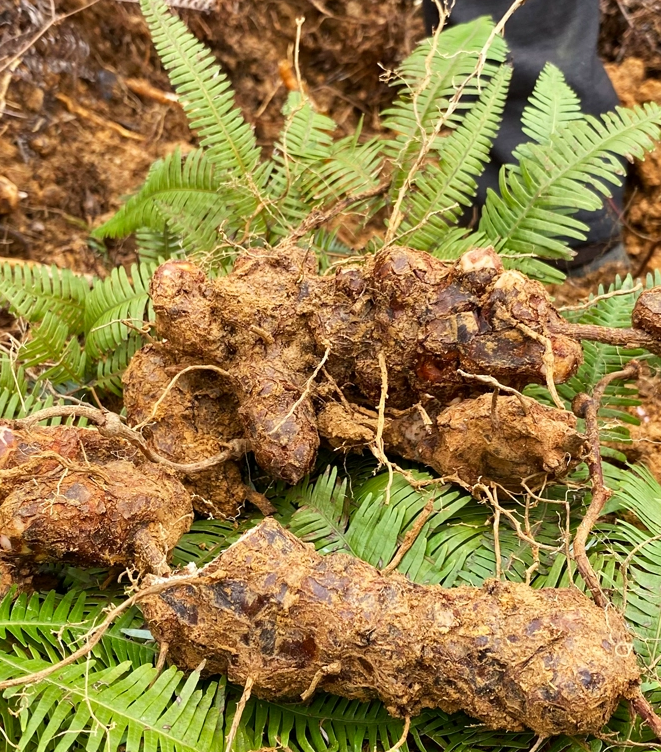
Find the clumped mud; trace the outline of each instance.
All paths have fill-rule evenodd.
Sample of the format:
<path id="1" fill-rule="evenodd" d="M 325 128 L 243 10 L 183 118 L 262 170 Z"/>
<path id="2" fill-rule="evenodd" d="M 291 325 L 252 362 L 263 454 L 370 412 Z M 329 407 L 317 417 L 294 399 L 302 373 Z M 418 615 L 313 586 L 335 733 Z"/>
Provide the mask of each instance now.
<path id="1" fill-rule="evenodd" d="M 583 356 L 579 342 L 552 329 L 561 321 L 542 285 L 515 271 L 506 271 L 493 249 L 472 250 L 452 265 L 421 252 L 395 246 L 324 277 L 317 274 L 314 259 L 302 249 L 290 245 L 270 250 L 250 249 L 239 256 L 231 274 L 213 281 L 189 261 L 168 261 L 155 272 L 151 289 L 158 333 L 166 340 L 162 350 L 181 362 L 214 365 L 225 370 L 244 435 L 259 465 L 271 475 L 293 484 L 312 469 L 321 438 L 316 416 L 320 404 L 342 401 L 374 408 L 386 392 L 389 410 L 406 410 L 423 401 L 434 400 L 437 414 L 452 401 L 486 389 L 473 375 L 487 375 L 512 388 L 548 381 L 549 367 L 558 383 L 573 375 Z M 444 466 L 439 457 L 455 448 L 439 446 L 416 450 L 417 439 L 403 430 L 391 440 L 395 450 L 407 457 L 413 453 L 436 468 Z M 551 429 L 548 440 L 541 438 L 542 424 L 537 424 L 538 442 L 561 440 L 557 450 L 563 456 L 569 445 L 580 454 L 581 442 L 569 417 L 561 415 L 561 435 Z M 546 467 L 559 478 L 577 455 L 569 451 L 569 461 L 558 462 L 548 443 L 549 461 Z M 516 446 L 539 472 L 540 451 L 522 439 Z M 466 431 L 483 431 L 483 424 L 463 422 L 457 411 L 453 429 L 466 441 Z M 140 377 L 129 391 L 128 411 L 131 421 L 141 388 L 151 390 Z M 326 414 L 323 436 L 332 443 L 337 438 Z M 533 433 L 535 420 L 529 420 L 519 436 Z M 449 427 L 439 423 L 432 444 Z M 472 483 L 476 474 L 470 471 L 464 481 Z M 556 421 L 553 411 L 545 411 L 544 417 Z M 497 423 L 498 410 L 489 413 Z"/>
<path id="2" fill-rule="evenodd" d="M 135 355 L 123 377 L 125 407 L 132 425 L 144 424 L 143 435 L 158 454 L 177 463 L 188 464 L 215 455 L 223 448 L 220 444 L 242 437 L 242 431 L 236 415 L 237 405 L 235 397 L 216 372 L 201 370 L 194 370 L 184 374 L 167 390 L 174 377 L 192 363 L 180 361 L 164 346 L 156 344 L 145 347 Z M 246 498 L 254 499 L 257 494 L 243 483 L 240 465 L 231 459 L 221 465 L 182 477 L 182 481 L 191 493 L 195 510 L 203 515 L 221 519 L 235 517 Z"/>
<path id="3" fill-rule="evenodd" d="M 262 698 L 296 700 L 318 688 L 352 699 L 381 699 L 393 716 L 414 716 L 428 706 L 454 712 L 461 709 L 493 728 L 516 730 L 530 728 L 540 735 L 598 733 L 621 700 L 634 697 L 640 676 L 625 622 L 616 611 L 604 612 L 576 589 L 533 589 L 525 585 L 490 581 L 481 588 L 416 585 L 397 573 L 385 575 L 370 565 L 345 554 L 320 555 L 269 518 L 199 572 L 195 580 L 177 584 L 144 600 L 142 606 L 150 631 L 169 648 L 169 656 L 181 669 L 194 670 L 204 659 L 207 674 L 223 673 L 241 685 L 253 680 L 253 693 Z"/>
<path id="4" fill-rule="evenodd" d="M 102 438 L 96 430 L 72 427 L 35 427 L 18 431 L 2 424 L 0 433 L 0 585 L 9 586 L 12 570 L 46 561 L 67 562 L 82 566 L 130 567 L 140 571 L 164 575 L 170 572 L 167 560 L 178 540 L 189 528 L 193 517 L 190 495 L 177 479 L 161 466 L 147 462 L 125 441 Z"/>

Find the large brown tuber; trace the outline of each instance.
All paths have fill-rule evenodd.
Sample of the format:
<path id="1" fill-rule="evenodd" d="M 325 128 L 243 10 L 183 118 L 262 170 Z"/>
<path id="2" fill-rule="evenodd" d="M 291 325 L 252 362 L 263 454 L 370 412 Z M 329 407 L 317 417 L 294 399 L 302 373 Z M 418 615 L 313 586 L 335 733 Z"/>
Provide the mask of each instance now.
<path id="1" fill-rule="evenodd" d="M 552 368 L 554 381 L 562 382 L 575 372 L 582 358 L 580 343 L 553 329 L 562 322 L 543 286 L 517 272 L 504 270 L 500 259 L 492 249 L 475 249 L 452 265 L 408 248 L 392 247 L 327 277 L 317 275 L 313 255 L 291 244 L 272 249 L 252 249 L 241 253 L 231 274 L 211 281 L 189 261 L 168 261 L 156 271 L 151 288 L 158 330 L 175 359 L 221 367 L 229 373 L 229 385 L 237 402 L 244 433 L 259 465 L 275 477 L 294 483 L 311 470 L 319 443 L 313 383 L 324 361 L 325 378 L 331 378 L 349 401 L 376 405 L 387 377 L 388 407 L 406 409 L 429 395 L 445 405 L 452 399 L 476 391 L 476 382 L 458 373 L 487 374 L 516 389 L 530 382 L 547 382 Z"/>
<path id="2" fill-rule="evenodd" d="M 461 709 L 493 728 L 519 730 L 528 727 L 540 735 L 596 733 L 607 722 L 620 700 L 635 697 L 640 677 L 625 621 L 616 610 L 603 611 L 576 589 L 534 589 L 525 585 L 492 581 L 479 588 L 416 585 L 397 573 L 385 575 L 366 563 L 344 554 L 321 555 L 268 518 L 185 583 L 172 582 L 172 586 L 141 601 L 149 627 L 158 640 L 169 645 L 169 655 L 181 669 L 194 670 L 204 659 L 207 673 L 222 673 L 241 685 L 253 681 L 253 692 L 262 698 L 295 700 L 317 688 L 352 699 L 380 698 L 394 716 L 413 716 L 428 706 L 451 712 Z"/>
<path id="3" fill-rule="evenodd" d="M 12 568 L 21 566 L 25 562 L 62 561 L 84 566 L 121 566 L 164 575 L 169 573 L 167 558 L 179 539 L 189 528 L 193 517 L 190 495 L 169 470 L 146 461 L 124 440 L 104 438 L 94 429 L 59 426 L 16 430 L 1 424 L 0 429 L 0 565 L 3 573 L 0 579 L 6 588 Z"/>

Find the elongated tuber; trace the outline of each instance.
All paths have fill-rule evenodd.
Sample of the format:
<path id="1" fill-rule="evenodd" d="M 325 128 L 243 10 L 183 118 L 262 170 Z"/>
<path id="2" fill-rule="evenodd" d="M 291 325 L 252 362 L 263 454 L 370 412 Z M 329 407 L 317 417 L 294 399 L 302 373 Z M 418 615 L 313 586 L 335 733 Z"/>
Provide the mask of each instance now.
<path id="1" fill-rule="evenodd" d="M 523 492 L 523 484 L 532 489 L 563 478 L 582 460 L 587 451 L 585 439 L 576 429 L 577 421 L 573 414 L 544 406 L 529 398 L 486 394 L 442 408 L 435 402 L 427 403 L 424 411 L 415 406 L 395 416 L 387 416 L 384 422 L 383 441 L 390 451 L 405 458 L 426 464 L 448 479 L 453 479 L 470 488 L 480 484 L 497 483 L 514 492 Z M 318 414 L 319 433 L 335 448 L 346 450 L 374 442 L 377 428 L 377 417 L 335 402 L 322 406 Z"/>
<path id="2" fill-rule="evenodd" d="M 177 479 L 161 466 L 146 462 L 132 446 L 121 440 L 111 440 L 101 437 L 96 430 L 71 427 L 36 427 L 23 431 L 0 425 L 0 561 L 5 575 L 1 578 L 6 589 L 11 569 L 26 562 L 62 561 L 84 566 L 121 566 L 164 575 L 169 573 L 168 556 L 180 538 L 189 528 L 193 517 L 190 495 Z"/>
<path id="3" fill-rule="evenodd" d="M 517 730 L 527 727 L 542 735 L 599 732 L 621 699 L 635 697 L 640 677 L 625 621 L 616 610 L 603 611 L 576 589 L 533 589 L 525 585 L 492 581 L 481 588 L 461 587 L 452 589 L 414 584 L 398 573 L 386 575 L 366 563 L 344 554 L 321 555 L 268 518 L 199 572 L 196 578 L 146 597 L 141 604 L 150 629 L 159 641 L 169 643 L 170 657 L 181 669 L 194 670 L 205 659 L 207 673 L 222 673 L 241 685 L 251 681 L 253 693 L 263 698 L 296 700 L 316 687 L 341 696 L 363 700 L 379 697 L 394 716 L 412 716 L 429 706 L 452 712 L 461 709 L 493 728 Z"/>

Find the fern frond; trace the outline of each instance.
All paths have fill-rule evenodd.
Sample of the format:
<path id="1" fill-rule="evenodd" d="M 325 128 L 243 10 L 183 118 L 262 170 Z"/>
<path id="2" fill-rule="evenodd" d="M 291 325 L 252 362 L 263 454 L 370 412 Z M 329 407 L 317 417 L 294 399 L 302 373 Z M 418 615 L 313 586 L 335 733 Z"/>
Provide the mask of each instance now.
<path id="1" fill-rule="evenodd" d="M 0 390 L 6 390 L 12 392 L 16 392 L 22 395 L 26 394 L 28 390 L 28 384 L 24 366 L 19 364 L 16 357 L 13 357 L 6 353 L 0 354 Z"/>
<path id="2" fill-rule="evenodd" d="M 274 232 L 284 235 L 293 225 L 298 224 L 315 208 L 331 200 L 336 200 L 352 193 L 366 190 L 374 186 L 382 165 L 381 141 L 375 139 L 363 144 L 359 143 L 361 128 L 360 123 L 353 135 L 333 143 L 332 134 L 337 125 L 329 118 L 315 111 L 310 101 L 295 92 L 290 95 L 285 111 L 288 116 L 280 140 L 276 145 L 273 157 L 274 166 L 269 183 L 269 191 L 278 202 L 281 216 L 286 222 L 279 222 Z"/>
<path id="3" fill-rule="evenodd" d="M 42 409 L 56 405 L 67 404 L 63 399 L 57 398 L 52 394 L 41 393 L 37 385 L 33 390 L 23 394 L 12 388 L 0 388 L 0 419 L 11 420 L 26 417 Z M 44 421 L 44 425 L 60 425 L 63 421 L 61 417 L 55 417 Z M 83 418 L 76 420 L 69 417 L 66 424 L 75 423 L 82 426 L 87 424 L 87 420 Z"/>
<path id="4" fill-rule="evenodd" d="M 0 603 L 0 640 L 12 640 L 31 652 L 49 660 L 58 660 L 70 654 L 72 648 L 105 614 L 109 599 L 92 598 L 82 591 L 70 590 L 62 597 L 53 590 L 45 594 L 35 593 L 31 595 L 22 592 L 15 599 L 8 595 Z M 135 668 L 146 662 L 153 663 L 157 652 L 157 646 L 152 642 L 148 644 L 127 637 L 127 630 L 142 625 L 142 618 L 138 609 L 131 609 L 121 616 L 105 634 L 93 653 L 94 657 L 105 666 L 115 666 L 129 660 Z"/>
<path id="5" fill-rule="evenodd" d="M 490 242 L 482 233 L 472 232 L 462 227 L 450 227 L 439 237 L 438 241 L 432 248 L 428 249 L 431 255 L 441 259 L 452 260 L 459 258 L 464 253 L 474 248 L 486 247 L 490 245 Z"/>
<path id="6" fill-rule="evenodd" d="M 652 103 L 629 110 L 621 108 L 598 119 L 590 117 L 568 123 L 542 145 L 529 144 L 518 166 L 504 165 L 500 174 L 500 195 L 489 189 L 478 230 L 488 236 L 500 251 L 524 255 L 530 254 L 548 258 L 568 258 L 570 254 L 564 238 L 585 239 L 586 225 L 570 216 L 579 209 L 594 211 L 602 206 L 602 197 L 611 195 L 607 183 L 619 185 L 625 172 L 619 158 L 642 158 L 645 152 L 653 148 L 661 132 L 661 107 Z"/>
<path id="7" fill-rule="evenodd" d="M 11 698 L 18 693 L 23 732 L 19 741 L 19 750 L 35 737 L 39 739 L 39 749 L 45 749 L 52 743 L 57 752 L 65 752 L 77 741 L 89 752 L 95 752 L 102 746 L 108 752 L 117 752 L 120 746 L 128 752 L 156 752 L 160 749 L 182 752 L 208 752 L 222 745 L 224 685 L 212 682 L 204 689 L 198 689 L 199 675 L 194 672 L 184 681 L 183 673 L 172 667 L 157 677 L 156 668 L 146 664 L 132 671 L 130 661 L 98 671 L 93 661 L 89 664 L 74 664 L 36 684 L 15 692 L 6 689 L 5 697 Z M 49 663 L 17 650 L 15 655 L 0 652 L 0 678 L 4 679 L 28 674 L 46 667 Z"/>
<path id="8" fill-rule="evenodd" d="M 208 205 L 204 202 L 196 202 L 195 208 L 191 210 L 191 206 L 175 207 L 162 201 L 156 201 L 157 208 L 171 230 L 179 236 L 185 252 L 191 256 L 209 253 L 218 243 L 218 229 L 227 218 L 227 206 L 220 201 L 215 199 Z"/>
<path id="9" fill-rule="evenodd" d="M 522 116 L 522 130 L 530 139 L 539 144 L 546 144 L 564 125 L 582 117 L 580 101 L 576 94 L 567 84 L 564 76 L 560 70 L 551 63 L 547 63 L 538 78 L 528 104 L 524 109 Z M 527 145 L 521 144 L 513 153 L 514 159 L 519 160 L 528 154 Z"/>
<path id="10" fill-rule="evenodd" d="M 193 523 L 190 530 L 182 536 L 172 554 L 172 565 L 184 567 L 193 561 L 197 567 L 202 567 L 216 557 L 262 519 L 260 515 L 248 516 L 237 522 L 217 519 L 197 520 Z"/>
<path id="11" fill-rule="evenodd" d="M 49 382 L 54 386 L 67 383 L 76 389 L 84 380 L 87 363 L 87 355 L 77 338 L 71 338 L 66 343 L 56 359 L 52 359 L 52 363 L 44 364 L 48 366 L 39 376 L 39 380 Z"/>
<path id="12" fill-rule="evenodd" d="M 391 749 L 402 734 L 403 724 L 401 720 L 391 717 L 380 702 L 362 703 L 323 693 L 319 693 L 309 705 L 267 702 L 251 699 L 247 704 L 241 721 L 237 738 L 237 752 L 242 752 L 281 745 L 286 748 L 303 752 L 358 752 L 362 749 Z"/>
<path id="13" fill-rule="evenodd" d="M 24 318 L 31 323 L 41 322 L 47 313 L 58 317 L 72 335 L 82 333 L 85 298 L 89 291 L 89 282 L 67 269 L 60 269 L 54 265 L 23 264 L 13 265 L 5 262 L 0 268 L 0 301 L 9 306 L 10 313 Z"/>
<path id="14" fill-rule="evenodd" d="M 171 258 L 183 258 L 184 253 L 180 238 L 167 227 L 160 231 L 151 230 L 147 228 L 141 228 L 136 231 L 136 250 L 138 257 L 140 263 L 151 263 L 156 264 Z"/>
<path id="15" fill-rule="evenodd" d="M 201 149 L 190 151 L 183 159 L 178 146 L 175 151 L 153 164 L 145 181 L 138 193 L 128 199 L 115 215 L 93 232 L 94 237 L 122 237 L 143 228 L 161 232 L 165 231 L 166 223 L 159 207 L 163 205 L 169 206 L 173 212 L 189 212 L 194 216 L 206 216 L 209 212 L 222 206 L 224 199 L 219 193 L 219 183 L 215 176 L 213 165 Z"/>
<path id="16" fill-rule="evenodd" d="M 252 129 L 244 120 L 239 109 L 235 104 L 229 80 L 217 64 L 209 50 L 199 42 L 180 19 L 171 13 L 167 4 L 161 0 L 141 0 L 141 8 L 149 26 L 153 42 L 176 90 L 181 104 L 189 119 L 190 127 L 198 132 L 209 160 L 224 178 L 232 176 L 252 180 L 254 171 L 260 159 L 260 153 Z"/>
<path id="17" fill-rule="evenodd" d="M 114 268 L 109 278 L 97 281 L 88 297 L 85 314 L 85 330 L 86 334 L 85 349 L 89 356 L 95 360 L 105 356 L 127 340 L 132 332 L 122 321 L 129 321 L 136 327 L 141 327 L 146 315 L 151 320 L 153 316 L 148 292 L 150 279 L 156 266 L 150 264 L 132 265 L 130 279 L 123 267 Z"/>
<path id="18" fill-rule="evenodd" d="M 439 165 L 428 164 L 419 171 L 413 185 L 413 192 L 404 209 L 405 217 L 400 230 L 403 243 L 422 250 L 431 250 L 438 246 L 449 225 L 456 223 L 466 207 L 470 206 L 477 192 L 477 179 L 488 161 L 490 149 L 499 127 L 511 75 L 511 68 L 503 65 L 485 88 L 480 97 L 463 119 L 461 123 L 439 146 Z"/>
<path id="19" fill-rule="evenodd" d="M 304 191 L 314 205 L 328 201 L 335 200 L 376 187 L 379 175 L 383 166 L 382 143 L 379 139 L 373 139 L 361 144 L 358 140 L 358 131 L 353 135 L 337 141 L 333 146 L 329 157 L 326 163 L 312 167 L 304 183 Z M 378 208 L 380 204 L 376 204 L 372 211 Z"/>
<path id="20" fill-rule="evenodd" d="M 109 392 L 121 396 L 123 391 L 122 376 L 131 359 L 144 343 L 143 338 L 134 332 L 130 332 L 128 338 L 96 363 L 96 372 L 86 386 Z"/>
<path id="21" fill-rule="evenodd" d="M 458 86 L 475 71 L 479 54 L 488 40 L 494 25 L 490 17 L 483 16 L 471 22 L 444 29 L 437 40 L 430 38 L 418 44 L 414 51 L 402 63 L 392 83 L 400 87 L 402 92 L 391 108 L 383 112 L 383 126 L 399 134 L 389 146 L 400 153 L 413 141 L 419 141 L 422 135 L 430 135 L 440 115 L 447 107 Z M 487 61 L 482 73 L 481 81 L 474 79 L 464 89 L 464 102 L 459 105 L 459 113 L 469 107 L 470 98 L 479 95 L 481 87 L 497 70 L 499 64 L 505 61 L 507 47 L 502 37 L 496 36 L 487 53 Z M 460 114 L 456 114 L 448 120 L 447 126 L 456 125 L 460 120 Z"/>
<path id="22" fill-rule="evenodd" d="M 55 314 L 46 311 L 43 317 L 42 322 L 31 328 L 29 335 L 22 343 L 18 351 L 18 358 L 25 367 L 29 368 L 57 358 L 64 350 L 69 333 L 68 326 Z"/>

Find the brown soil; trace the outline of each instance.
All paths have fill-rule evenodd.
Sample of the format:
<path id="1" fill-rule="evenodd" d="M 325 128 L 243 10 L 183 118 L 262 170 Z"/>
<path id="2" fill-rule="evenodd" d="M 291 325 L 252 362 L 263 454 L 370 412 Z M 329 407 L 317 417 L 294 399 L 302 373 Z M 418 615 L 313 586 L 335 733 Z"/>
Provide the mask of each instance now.
<path id="1" fill-rule="evenodd" d="M 661 267 L 661 145 L 642 162 L 636 162 L 631 171 L 629 183 L 627 203 L 624 221 L 624 237 L 627 250 L 632 257 L 634 273 L 639 274 L 656 269 Z M 626 107 L 651 101 L 661 105 L 661 78 L 653 76 L 643 60 L 639 58 L 630 58 L 619 64 L 608 64 L 607 70 L 622 102 Z"/>

